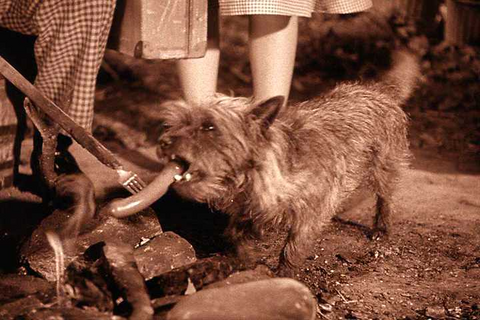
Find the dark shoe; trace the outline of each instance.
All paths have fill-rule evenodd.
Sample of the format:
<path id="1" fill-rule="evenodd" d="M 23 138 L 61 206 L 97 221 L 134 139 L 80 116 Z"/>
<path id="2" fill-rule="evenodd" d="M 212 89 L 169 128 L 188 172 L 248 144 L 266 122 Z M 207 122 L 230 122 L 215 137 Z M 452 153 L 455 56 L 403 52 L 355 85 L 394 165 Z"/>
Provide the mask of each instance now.
<path id="1" fill-rule="evenodd" d="M 62 134 L 59 133 L 57 143 L 57 150 L 55 154 L 55 171 L 58 175 L 62 174 L 66 174 L 79 173 L 80 169 L 77 162 L 73 156 L 67 149 L 72 145 L 72 139 Z"/>

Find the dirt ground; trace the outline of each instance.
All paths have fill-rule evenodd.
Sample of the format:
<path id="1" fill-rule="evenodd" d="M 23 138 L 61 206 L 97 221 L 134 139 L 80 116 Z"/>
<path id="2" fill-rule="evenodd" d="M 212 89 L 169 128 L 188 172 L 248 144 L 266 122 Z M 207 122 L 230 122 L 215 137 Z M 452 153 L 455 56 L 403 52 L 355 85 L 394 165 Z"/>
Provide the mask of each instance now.
<path id="1" fill-rule="evenodd" d="M 414 95 L 405 107 L 411 119 L 410 139 L 415 157 L 411 168 L 402 179 L 395 198 L 396 210 L 390 235 L 377 241 L 370 240 L 367 236 L 373 213 L 371 196 L 362 193 L 325 231 L 316 244 L 314 252 L 296 278 L 307 284 L 319 301 L 318 319 L 480 319 L 480 51 L 478 47 L 452 47 L 443 45 L 439 39 L 441 26 L 425 35 L 411 22 L 398 17 L 370 13 L 343 19 L 318 17 L 302 21 L 292 95 L 293 100 L 307 99 L 327 89 L 339 81 L 372 77 L 388 64 L 388 54 L 400 46 L 408 46 L 418 55 L 424 74 Z M 157 121 L 155 111 L 160 102 L 181 97 L 173 62 L 136 60 L 109 52 L 106 59 L 113 72 L 101 72 L 97 94 L 95 134 L 131 167 L 141 173 L 158 170 L 153 152 Z M 185 202 L 170 193 L 154 205 L 164 229 L 175 231 L 191 242 L 200 256 L 224 251 L 226 246 L 220 235 L 226 219 L 219 213 L 213 213 L 203 206 Z M 219 83 L 220 91 L 237 95 L 251 95 L 251 82 L 246 50 L 246 22 L 241 19 L 229 19 L 224 22 L 223 52 Z M 283 241 L 283 232 L 269 231 L 265 240 L 258 242 L 259 256 L 265 264 L 274 267 Z M 26 196 L 10 190 L 11 210 L 31 211 L 38 207 L 32 199 L 22 202 Z M 99 191 L 111 180 L 92 168 L 87 169 Z"/>

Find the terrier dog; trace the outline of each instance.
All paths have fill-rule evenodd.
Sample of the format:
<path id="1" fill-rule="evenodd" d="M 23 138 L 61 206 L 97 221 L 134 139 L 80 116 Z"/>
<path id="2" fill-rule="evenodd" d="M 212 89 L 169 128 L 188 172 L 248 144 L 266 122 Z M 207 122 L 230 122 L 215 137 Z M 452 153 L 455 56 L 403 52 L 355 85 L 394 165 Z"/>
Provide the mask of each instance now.
<path id="1" fill-rule="evenodd" d="M 275 97 L 259 103 L 252 103 L 252 99 L 217 96 L 210 101 L 197 105 L 176 102 L 164 105 L 162 110 L 163 132 L 160 136 L 157 153 L 161 162 L 165 163 L 174 159 L 183 162 L 188 168 L 183 177 L 172 186 L 181 197 L 208 204 L 213 208 L 229 215 L 231 220 L 225 232 L 235 245 L 239 256 L 246 258 L 251 247 L 251 240 L 267 227 L 278 226 L 288 227 L 288 236 L 279 261 L 279 273 L 289 275 L 304 262 L 326 222 L 338 212 L 344 202 L 359 188 L 369 186 L 376 196 L 376 211 L 372 230 L 379 234 L 387 233 L 388 221 L 392 211 L 392 192 L 402 169 L 408 166 L 410 155 L 407 134 L 407 117 L 400 105 L 411 95 L 418 73 L 418 65 L 414 57 L 402 51 L 393 56 L 392 67 L 377 82 L 340 84 L 330 92 L 320 97 L 291 106 L 284 106 L 284 97 Z"/>

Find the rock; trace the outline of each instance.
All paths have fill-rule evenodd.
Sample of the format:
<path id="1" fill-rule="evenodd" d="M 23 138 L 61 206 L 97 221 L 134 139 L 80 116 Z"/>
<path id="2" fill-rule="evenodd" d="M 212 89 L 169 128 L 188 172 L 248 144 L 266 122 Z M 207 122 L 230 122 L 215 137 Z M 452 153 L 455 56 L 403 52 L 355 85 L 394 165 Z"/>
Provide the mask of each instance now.
<path id="1" fill-rule="evenodd" d="M 149 208 L 140 213 L 124 219 L 118 219 L 108 216 L 102 216 L 93 220 L 82 234 L 78 236 L 75 247 L 67 250 L 65 257 L 65 265 L 69 264 L 75 256 L 82 254 L 89 247 L 99 242 L 120 241 L 130 245 L 135 246 L 146 239 L 150 239 L 162 233 L 162 230 L 154 211 Z M 55 254 L 45 238 L 45 230 L 55 230 L 60 221 L 64 221 L 63 211 L 59 210 L 55 210 L 52 214 L 43 220 L 39 227 L 35 230 L 27 243 L 22 247 L 21 252 L 24 261 L 28 263 L 31 268 L 49 281 L 55 281 Z"/>
<path id="2" fill-rule="evenodd" d="M 140 272 L 146 280 L 150 279 L 153 277 L 172 270 L 172 269 L 196 262 L 196 257 L 195 252 L 191 244 L 183 238 L 172 232 L 166 232 L 157 236 L 143 245 L 135 249 L 134 254 L 137 265 Z"/>
<path id="3" fill-rule="evenodd" d="M 209 289 L 222 287 L 230 285 L 239 284 L 255 281 L 270 279 L 274 277 L 273 273 L 267 266 L 263 265 L 258 265 L 254 270 L 239 271 L 232 274 L 227 278 L 221 281 L 215 282 L 205 288 Z"/>
<path id="4" fill-rule="evenodd" d="M 0 304 L 0 319 L 5 320 L 21 319 L 28 320 L 60 319 L 82 320 L 84 319 L 107 320 L 120 320 L 125 318 L 114 316 L 110 313 L 87 310 L 72 307 L 66 308 L 52 307 L 51 303 L 48 303 L 42 300 L 51 300 L 52 297 L 46 298 L 47 297 L 40 298 L 35 295 L 31 295 L 8 303 Z"/>
<path id="5" fill-rule="evenodd" d="M 102 313 L 92 310 L 87 310 L 76 308 L 48 308 L 50 309 L 34 310 L 26 314 L 22 315 L 21 319 L 28 320 L 62 319 L 77 320 L 91 319 L 100 320 L 121 320 L 125 318 L 119 316 L 115 316 L 109 313 Z"/>
<path id="6" fill-rule="evenodd" d="M 33 310 L 37 310 L 38 309 L 46 307 L 37 297 L 33 296 L 27 296 L 29 297 L 22 298 L 9 303 L 1 304 L 0 307 L 0 319 L 16 319 L 20 316 Z M 20 318 L 23 319 L 25 318 Z"/>
<path id="7" fill-rule="evenodd" d="M 436 319 L 441 319 L 446 317 L 446 315 L 445 308 L 442 306 L 428 306 L 425 311 L 425 315 L 428 317 Z"/>
<path id="8" fill-rule="evenodd" d="M 310 290 L 303 284 L 295 280 L 287 278 L 278 278 L 251 282 L 210 289 L 203 290 L 181 300 L 167 315 L 167 319 L 171 320 L 190 319 L 188 320 L 205 319 L 215 320 L 242 319 L 282 320 L 293 319 L 316 319 L 316 302 Z"/>
<path id="9" fill-rule="evenodd" d="M 37 293 L 46 292 L 53 289 L 52 284 L 43 279 L 31 276 L 26 276 L 11 274 L 7 274 L 0 277 L 0 301 L 5 301 L 9 300 L 16 299 Z"/>
<path id="10" fill-rule="evenodd" d="M 154 299 L 169 296 L 186 294 L 195 292 L 215 282 L 223 280 L 235 271 L 234 268 L 235 267 L 231 259 L 221 256 L 214 256 L 207 258 L 201 259 L 191 264 L 180 267 L 154 277 L 145 282 L 147 286 L 150 298 Z"/>

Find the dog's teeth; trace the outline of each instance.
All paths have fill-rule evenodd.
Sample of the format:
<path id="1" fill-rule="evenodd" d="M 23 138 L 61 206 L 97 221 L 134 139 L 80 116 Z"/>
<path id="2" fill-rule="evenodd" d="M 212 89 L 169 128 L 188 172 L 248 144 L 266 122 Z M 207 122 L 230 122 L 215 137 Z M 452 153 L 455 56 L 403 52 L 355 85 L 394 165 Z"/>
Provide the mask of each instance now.
<path id="1" fill-rule="evenodd" d="M 176 174 L 174 177 L 175 180 L 177 181 L 181 181 L 183 178 L 183 176 L 179 174 Z"/>
<path id="2" fill-rule="evenodd" d="M 184 177 L 186 181 L 190 181 L 192 177 L 193 176 L 189 173 L 188 173 L 184 175 Z"/>
<path id="3" fill-rule="evenodd" d="M 176 159 L 176 155 L 174 154 L 173 153 L 170 157 L 171 160 L 175 160 Z"/>

